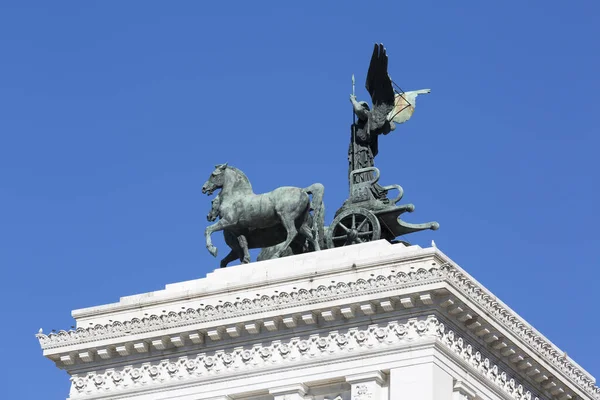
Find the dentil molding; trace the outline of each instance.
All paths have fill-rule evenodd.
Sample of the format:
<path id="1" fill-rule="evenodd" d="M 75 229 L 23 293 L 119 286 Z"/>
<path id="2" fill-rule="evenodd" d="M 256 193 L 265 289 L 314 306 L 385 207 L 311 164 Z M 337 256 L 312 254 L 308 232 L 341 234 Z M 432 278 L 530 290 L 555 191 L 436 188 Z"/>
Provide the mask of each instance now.
<path id="1" fill-rule="evenodd" d="M 306 339 L 296 338 L 286 342 L 276 341 L 267 346 L 257 345 L 250 348 L 238 348 L 231 352 L 218 351 L 210 354 L 200 354 L 194 358 L 182 357 L 176 360 L 164 360 L 156 364 L 147 363 L 137 367 L 127 366 L 121 369 L 109 369 L 102 373 L 91 372 L 83 376 L 71 376 L 71 398 L 76 399 L 110 392 L 116 394 L 140 387 L 149 387 L 176 383 L 200 381 L 206 378 L 264 368 L 281 368 L 285 365 L 306 362 L 315 362 L 319 359 L 351 353 L 356 354 L 392 347 L 397 347 L 426 339 L 435 340 L 464 361 L 468 367 L 516 400 L 540 400 L 515 379 L 476 350 L 462 338 L 446 328 L 435 316 L 430 316 L 425 319 L 411 319 L 405 323 L 391 322 L 384 326 L 374 325 L 365 330 L 351 329 L 344 333 L 334 332 L 327 335 L 313 335 Z M 358 387 L 356 400 L 368 400 L 369 392 L 366 388 L 362 392 Z"/>
<path id="2" fill-rule="evenodd" d="M 315 304 L 358 295 L 389 291 L 443 280 L 448 282 L 484 309 L 504 326 L 521 338 L 535 351 L 570 378 L 580 387 L 594 397 L 600 399 L 600 390 L 590 378 L 552 345 L 521 319 L 508 310 L 492 295 L 472 280 L 458 268 L 450 263 L 426 269 L 422 268 L 416 271 L 401 272 L 348 282 L 320 286 L 315 289 L 300 288 L 289 292 L 282 292 L 269 296 L 264 295 L 259 298 L 245 298 L 238 301 L 212 305 L 159 315 L 152 315 L 146 318 L 112 322 L 108 324 L 48 334 L 37 334 L 42 349 L 48 349 L 95 341 L 102 339 L 123 337 L 129 335 L 185 326 L 205 322 L 216 321 L 239 316 L 250 315 L 307 304 Z"/>

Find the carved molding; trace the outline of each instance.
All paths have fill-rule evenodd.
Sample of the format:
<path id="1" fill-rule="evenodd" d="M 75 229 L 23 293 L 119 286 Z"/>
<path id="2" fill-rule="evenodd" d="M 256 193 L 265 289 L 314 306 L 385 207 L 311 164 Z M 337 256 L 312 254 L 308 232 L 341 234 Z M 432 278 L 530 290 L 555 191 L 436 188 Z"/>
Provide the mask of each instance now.
<path id="1" fill-rule="evenodd" d="M 506 327 L 520 337 L 549 362 L 569 377 L 580 387 L 595 398 L 600 399 L 600 388 L 596 386 L 594 381 L 591 379 L 552 345 L 546 341 L 543 337 L 531 329 L 531 327 L 518 317 L 514 315 L 497 301 L 495 297 L 475 283 L 466 275 L 453 266 L 449 266 L 447 270 L 447 279 L 451 282 L 466 295 L 482 307 L 491 314 Z"/>
<path id="2" fill-rule="evenodd" d="M 522 384 L 503 371 L 488 358 L 483 356 L 479 351 L 477 351 L 461 337 L 457 335 L 451 330 L 446 330 L 443 323 L 438 323 L 438 336 L 441 342 L 448 348 L 458 355 L 483 376 L 517 400 L 539 400 L 537 397 L 533 398 L 531 392 L 526 390 Z"/>
<path id="3" fill-rule="evenodd" d="M 101 393 L 113 390 L 120 390 L 217 375 L 274 366 L 277 364 L 313 360 L 331 355 L 373 350 L 373 348 L 411 342 L 425 337 L 436 338 L 439 334 L 439 323 L 436 317 L 431 316 L 424 320 L 413 319 L 404 324 L 392 323 L 385 326 L 371 326 L 365 330 L 352 329 L 344 333 L 335 332 L 321 336 L 316 335 L 306 339 L 292 339 L 287 342 L 276 341 L 267 346 L 256 345 L 250 348 L 239 348 L 231 352 L 218 351 L 209 355 L 201 354 L 194 358 L 181 357 L 175 361 L 164 360 L 157 364 L 144 364 L 138 367 L 128 366 L 120 370 L 110 369 L 102 373 L 89 373 L 84 376 L 72 375 L 71 396 Z"/>
<path id="4" fill-rule="evenodd" d="M 354 282 L 332 284 L 328 286 L 322 285 L 315 289 L 301 289 L 253 299 L 247 298 L 239 301 L 188 309 L 179 313 L 173 312 L 162 315 L 152 315 L 147 318 L 125 321 L 85 328 L 48 334 L 37 334 L 42 349 L 47 349 L 94 341 L 101 339 L 113 338 L 212 321 L 239 316 L 263 313 L 268 310 L 282 309 L 307 304 L 312 304 L 365 294 L 382 292 L 444 280 L 448 281 L 487 311 L 506 327 L 520 337 L 549 362 L 569 377 L 580 387 L 594 397 L 600 399 L 600 388 L 596 386 L 594 381 L 523 321 L 506 309 L 488 292 L 480 287 L 453 265 L 445 264 L 428 270 L 422 269 L 409 273 L 400 272 L 386 276 L 382 275 L 368 279 L 359 279 Z"/>
<path id="5" fill-rule="evenodd" d="M 283 363 L 293 363 L 321 358 L 339 354 L 365 352 L 384 347 L 404 344 L 429 338 L 434 338 L 463 359 L 483 377 L 517 400 L 538 400 L 518 382 L 498 367 L 449 330 L 432 315 L 423 320 L 412 319 L 402 324 L 394 322 L 383 326 L 374 325 L 365 330 L 352 329 L 345 333 L 333 332 L 327 335 L 315 336 L 305 339 L 296 338 L 286 342 L 275 341 L 270 345 L 236 349 L 231 352 L 218 351 L 210 355 L 201 354 L 194 358 L 183 357 L 176 360 L 164 360 L 157 364 L 144 364 L 138 367 L 128 366 L 118 370 L 111 369 L 101 373 L 91 372 L 84 376 L 74 375 L 71 379 L 71 398 L 77 398 L 113 391 L 119 391 L 189 380 L 274 366 Z M 356 399 L 368 400 L 370 392 L 365 384 L 365 391 L 357 390 Z"/>
<path id="6" fill-rule="evenodd" d="M 289 292 L 281 292 L 272 296 L 265 295 L 259 298 L 245 298 L 238 301 L 189 309 L 179 312 L 171 312 L 161 315 L 154 315 L 141 319 L 136 318 L 123 322 L 117 321 L 103 325 L 99 324 L 91 327 L 46 334 L 40 333 L 36 334 L 42 349 L 49 349 L 110 338 L 114 338 L 206 322 L 222 320 L 226 318 L 263 313 L 267 311 L 334 300 L 339 298 L 352 297 L 358 294 L 367 294 L 391 290 L 413 285 L 417 282 L 443 279 L 447 274 L 447 268 L 433 268 L 429 270 L 421 269 L 415 272 L 393 274 L 388 276 L 380 275 L 370 279 L 359 279 L 354 282 L 341 282 L 327 286 L 322 285 L 315 289 L 301 289 Z"/>

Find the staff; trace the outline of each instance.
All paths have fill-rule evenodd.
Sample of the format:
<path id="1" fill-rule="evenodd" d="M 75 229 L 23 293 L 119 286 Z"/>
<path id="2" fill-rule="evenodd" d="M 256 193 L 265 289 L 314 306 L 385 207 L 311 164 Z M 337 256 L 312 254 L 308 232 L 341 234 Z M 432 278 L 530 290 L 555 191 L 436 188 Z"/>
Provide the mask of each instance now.
<path id="1" fill-rule="evenodd" d="M 355 170 L 355 166 L 356 164 L 355 159 L 356 155 L 355 150 L 355 141 L 356 119 L 356 115 L 354 111 L 354 105 L 352 111 L 353 116 L 352 133 L 352 147 L 351 172 Z M 352 76 L 352 95 L 355 96 L 355 77 L 353 73 Z M 352 175 L 350 172 L 349 176 L 350 186 L 352 186 Z"/>

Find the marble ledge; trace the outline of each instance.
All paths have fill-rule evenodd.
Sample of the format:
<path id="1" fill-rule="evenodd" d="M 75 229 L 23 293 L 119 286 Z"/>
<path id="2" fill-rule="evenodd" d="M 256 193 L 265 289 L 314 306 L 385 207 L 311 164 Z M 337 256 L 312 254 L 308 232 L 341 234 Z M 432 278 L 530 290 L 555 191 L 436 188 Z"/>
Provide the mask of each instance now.
<path id="1" fill-rule="evenodd" d="M 479 290 L 479 295 L 486 297 L 489 304 L 495 304 L 507 318 L 517 318 L 515 322 L 528 332 L 527 336 L 540 342 L 544 353 L 550 354 L 551 350 L 547 346 L 557 353 L 564 353 L 528 323 L 521 317 L 497 298 L 437 248 L 423 248 L 416 246 L 393 245 L 385 241 L 378 241 L 341 248 L 326 250 L 320 252 L 236 266 L 211 272 L 205 278 L 166 285 L 166 289 L 144 294 L 124 297 L 117 303 L 73 311 L 73 315 L 77 320 L 78 326 L 83 326 L 98 317 L 102 318 L 110 314 L 117 320 L 131 311 L 137 311 L 147 307 L 158 307 L 180 301 L 214 301 L 220 295 L 230 295 L 244 292 L 256 294 L 253 290 L 260 286 L 265 290 L 282 287 L 286 285 L 300 285 L 303 280 L 305 285 L 313 278 L 323 279 L 335 274 L 337 279 L 343 279 L 357 273 L 376 272 L 378 267 L 388 269 L 393 265 L 396 270 L 420 265 L 428 269 L 431 260 L 439 265 L 448 264 L 455 269 L 455 279 Z M 568 356 L 562 359 L 572 366 L 590 382 L 595 383 L 595 379 Z M 413 305 L 411 299 L 400 299 L 399 305 L 403 308 L 409 308 Z M 342 314 L 354 311 L 343 309 Z M 382 307 L 392 307 L 385 303 Z M 506 325 L 501 320 L 499 325 Z M 524 344 L 528 341 L 521 338 Z"/>
<path id="2" fill-rule="evenodd" d="M 102 315 L 170 302 L 226 293 L 238 290 L 246 291 L 261 286 L 266 286 L 323 276 L 341 272 L 348 272 L 355 265 L 357 271 L 362 269 L 397 261 L 401 262 L 438 256 L 446 257 L 436 248 L 422 248 L 418 246 L 406 246 L 400 243 L 392 244 L 384 240 L 380 241 L 326 250 L 318 252 L 230 267 L 223 269 L 217 269 L 209 273 L 203 278 L 166 285 L 164 289 L 146 293 L 121 297 L 119 302 L 75 310 L 72 311 L 72 316 L 77 320 L 84 320 Z"/>

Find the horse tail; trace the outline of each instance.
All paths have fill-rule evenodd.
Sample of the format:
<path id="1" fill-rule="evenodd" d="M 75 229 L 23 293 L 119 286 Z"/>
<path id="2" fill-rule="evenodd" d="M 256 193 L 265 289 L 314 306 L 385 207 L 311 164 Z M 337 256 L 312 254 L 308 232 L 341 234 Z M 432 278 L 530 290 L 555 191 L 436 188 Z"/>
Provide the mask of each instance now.
<path id="1" fill-rule="evenodd" d="M 310 205 L 314 213 L 313 218 L 313 224 L 312 229 L 321 248 L 323 248 L 324 240 L 324 216 L 325 212 L 323 200 L 324 194 L 324 187 L 321 183 L 316 183 L 302 190 L 313 196 Z"/>

